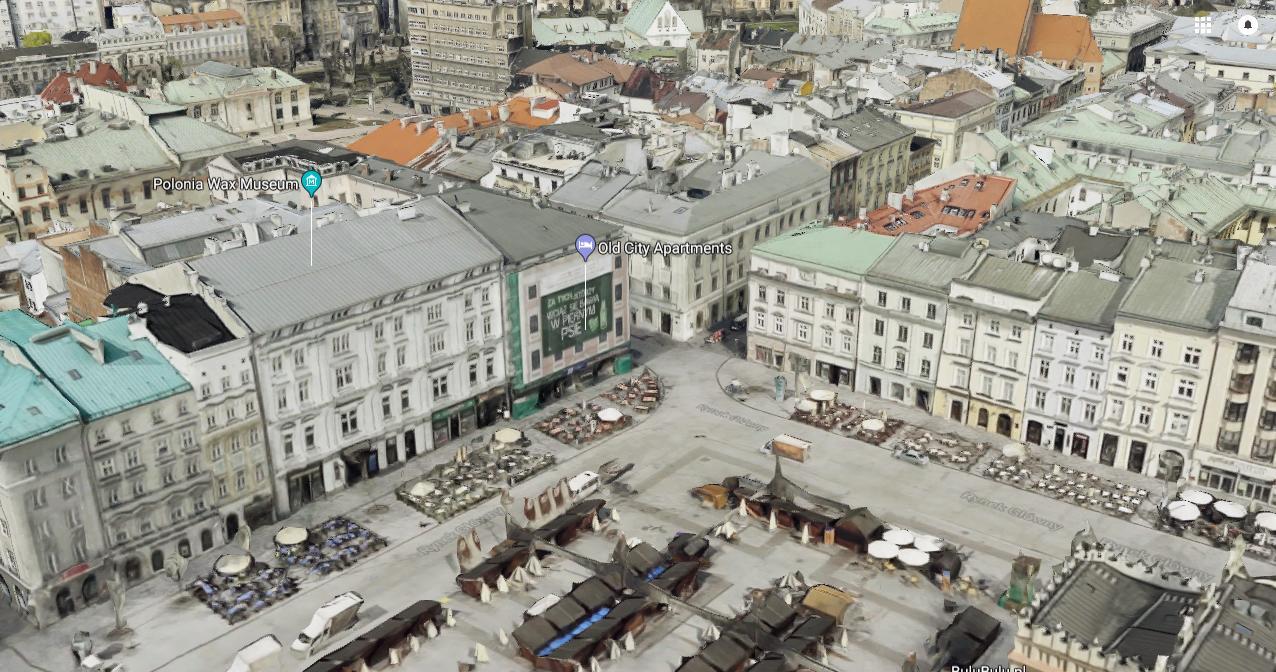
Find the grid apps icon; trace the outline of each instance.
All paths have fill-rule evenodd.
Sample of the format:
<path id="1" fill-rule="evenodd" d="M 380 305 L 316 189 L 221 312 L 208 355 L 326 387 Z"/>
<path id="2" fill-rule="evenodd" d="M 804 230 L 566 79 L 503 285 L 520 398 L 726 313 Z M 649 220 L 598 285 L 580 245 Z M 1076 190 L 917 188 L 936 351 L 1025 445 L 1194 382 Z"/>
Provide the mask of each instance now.
<path id="1" fill-rule="evenodd" d="M 1200 16 L 1194 18 L 1194 22 L 1193 27 L 1194 33 L 1199 35 L 1212 34 L 1213 24 L 1213 20 L 1212 16 Z"/>

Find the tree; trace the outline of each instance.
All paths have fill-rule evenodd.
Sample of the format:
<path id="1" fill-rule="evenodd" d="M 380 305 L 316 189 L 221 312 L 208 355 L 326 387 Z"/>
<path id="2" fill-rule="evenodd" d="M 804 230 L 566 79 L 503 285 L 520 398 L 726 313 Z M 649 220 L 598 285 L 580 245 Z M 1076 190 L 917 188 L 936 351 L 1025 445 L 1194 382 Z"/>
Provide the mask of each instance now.
<path id="1" fill-rule="evenodd" d="M 52 42 L 52 37 L 50 33 L 46 31 L 34 31 L 23 36 L 21 40 L 21 46 L 25 48 L 32 48 L 50 45 Z"/>

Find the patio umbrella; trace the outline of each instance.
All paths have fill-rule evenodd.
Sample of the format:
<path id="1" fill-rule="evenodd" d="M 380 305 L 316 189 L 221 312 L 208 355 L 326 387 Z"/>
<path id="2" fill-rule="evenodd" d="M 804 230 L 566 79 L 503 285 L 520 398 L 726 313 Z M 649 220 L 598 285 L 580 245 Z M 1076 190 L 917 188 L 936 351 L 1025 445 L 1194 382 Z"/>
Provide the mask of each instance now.
<path id="1" fill-rule="evenodd" d="M 515 443 L 522 438 L 522 433 L 516 429 L 506 427 L 495 432 L 494 437 L 497 442 L 504 444 L 510 444 Z"/>
<path id="2" fill-rule="evenodd" d="M 291 526 L 282 528 L 275 534 L 275 543 L 285 546 L 290 546 L 303 543 L 309 536 L 308 530 L 304 528 Z"/>
<path id="3" fill-rule="evenodd" d="M 1223 500 L 1218 500 L 1213 503 L 1213 508 L 1220 514 L 1228 518 L 1236 519 L 1240 519 L 1244 518 L 1247 512 L 1244 506 L 1234 502 Z"/>
<path id="4" fill-rule="evenodd" d="M 886 531 L 883 535 L 883 540 L 898 546 L 908 546 L 914 542 L 914 535 L 910 530 L 896 528 Z"/>
<path id="5" fill-rule="evenodd" d="M 622 413 L 617 409 L 613 408 L 605 408 L 597 413 L 599 420 L 606 422 L 617 422 L 623 417 Z"/>
<path id="6" fill-rule="evenodd" d="M 810 392 L 809 397 L 812 400 L 819 402 L 826 402 L 833 401 L 836 395 L 832 390 L 818 389 Z"/>
<path id="7" fill-rule="evenodd" d="M 251 556 L 245 555 L 235 555 L 224 555 L 220 557 L 215 561 L 214 568 L 217 573 L 226 576 L 234 576 L 239 575 L 247 571 L 251 566 L 253 560 Z"/>
<path id="8" fill-rule="evenodd" d="M 898 546 L 887 541 L 879 540 L 870 543 L 867 549 L 869 555 L 877 559 L 888 560 L 897 557 L 900 550 Z"/>
<path id="9" fill-rule="evenodd" d="M 1198 506 L 1204 506 L 1208 505 L 1213 501 L 1213 497 L 1207 493 L 1197 490 L 1185 490 L 1179 494 L 1179 498 L 1184 501 L 1189 502 Z"/>
<path id="10" fill-rule="evenodd" d="M 916 549 L 926 553 L 937 552 L 943 549 L 943 541 L 936 537 L 928 535 L 916 535 L 913 541 L 913 545 Z"/>
<path id="11" fill-rule="evenodd" d="M 879 432 L 885 429 L 885 424 L 881 419 L 872 418 L 861 422 L 860 429 L 870 432 Z"/>
<path id="12" fill-rule="evenodd" d="M 1255 524 L 1269 531 L 1276 531 L 1276 513 L 1268 512 L 1260 512 L 1255 518 Z"/>
<path id="13" fill-rule="evenodd" d="M 1199 508 L 1194 504 L 1190 502 L 1182 500 L 1177 500 L 1170 503 L 1168 507 L 1169 514 L 1172 519 L 1183 522 L 1190 522 L 1199 518 L 1201 513 Z"/>
<path id="14" fill-rule="evenodd" d="M 905 565 L 912 567 L 921 567 L 929 564 L 929 554 L 911 547 L 900 550 L 898 554 L 899 561 Z"/>
<path id="15" fill-rule="evenodd" d="M 796 406 L 796 410 L 803 412 L 810 413 L 816 411 L 817 407 L 816 403 L 808 399 L 802 399 L 797 402 Z"/>

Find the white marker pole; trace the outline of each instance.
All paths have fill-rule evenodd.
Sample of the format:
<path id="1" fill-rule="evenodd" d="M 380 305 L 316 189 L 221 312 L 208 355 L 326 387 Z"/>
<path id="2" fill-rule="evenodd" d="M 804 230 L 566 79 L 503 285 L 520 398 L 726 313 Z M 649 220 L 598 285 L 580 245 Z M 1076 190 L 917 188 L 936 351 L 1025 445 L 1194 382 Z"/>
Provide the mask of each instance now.
<path id="1" fill-rule="evenodd" d="M 314 216 L 313 212 L 315 199 L 312 196 L 312 202 L 310 205 L 310 229 L 309 252 L 309 265 L 313 268 L 314 258 Z"/>

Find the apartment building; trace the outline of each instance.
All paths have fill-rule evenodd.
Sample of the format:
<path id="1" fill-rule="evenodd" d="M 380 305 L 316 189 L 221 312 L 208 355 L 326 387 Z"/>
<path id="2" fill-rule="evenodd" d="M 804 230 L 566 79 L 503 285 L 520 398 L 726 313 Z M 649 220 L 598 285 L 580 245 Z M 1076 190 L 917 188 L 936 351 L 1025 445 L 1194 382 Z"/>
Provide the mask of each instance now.
<path id="1" fill-rule="evenodd" d="M 81 43 L 70 42 L 31 48 L 16 48 L 0 49 L 0 92 L 6 98 L 37 94 L 61 71 L 73 68 L 84 62 L 98 59 L 97 44 L 87 42 Z"/>
<path id="2" fill-rule="evenodd" d="M 1142 71 L 1145 63 L 1145 50 L 1165 36 L 1174 24 L 1175 16 L 1144 6 L 1135 5 L 1119 7 L 1098 12 L 1090 19 L 1090 27 L 1096 43 L 1100 49 L 1117 54 L 1126 62 L 1128 71 Z"/>
<path id="3" fill-rule="evenodd" d="M 155 18 L 98 31 L 94 38 L 98 46 L 101 61 L 111 64 L 128 82 L 147 83 L 152 79 L 163 75 L 163 67 L 169 57 L 163 26 Z"/>
<path id="4" fill-rule="evenodd" d="M 1129 289 L 1132 281 L 1114 272 L 1083 269 L 1065 274 L 1038 313 L 1028 381 L 1028 389 L 1022 438 L 1025 442 L 1094 461 L 1099 461 L 1100 426 L 1104 413 L 1108 368 L 1116 311 Z"/>
<path id="5" fill-rule="evenodd" d="M 889 237 L 840 227 L 803 227 L 762 243 L 753 249 L 750 258 L 748 329 L 749 333 L 747 358 L 781 370 L 796 372 L 799 384 L 808 381 L 854 388 L 856 377 L 856 347 L 862 287 L 865 274 L 893 243 Z"/>
<path id="6" fill-rule="evenodd" d="M 1189 475 L 1197 485 L 1211 489 L 1223 496 L 1233 496 L 1272 504 L 1272 491 L 1276 478 L 1276 315 L 1276 302 L 1271 289 L 1276 286 L 1276 266 L 1256 252 L 1245 261 L 1235 293 L 1227 304 L 1219 327 L 1218 347 L 1208 385 L 1199 439 Z"/>
<path id="7" fill-rule="evenodd" d="M 918 136 L 923 136 L 935 140 L 932 169 L 938 171 L 954 163 L 961 155 L 961 145 L 964 133 L 990 130 L 997 126 L 997 100 L 977 90 L 968 90 L 951 96 L 897 110 L 895 116 L 898 122 L 914 130 Z"/>
<path id="8" fill-rule="evenodd" d="M 240 136 L 276 135 L 291 129 L 310 127 L 313 123 L 310 106 L 309 86 L 291 75 L 274 67 L 242 68 L 211 61 L 198 65 L 189 78 L 165 83 L 161 89 L 164 101 L 184 107 L 192 118 L 203 120 Z"/>
<path id="9" fill-rule="evenodd" d="M 163 32 L 163 38 L 168 57 L 180 64 L 183 74 L 189 74 L 205 62 L 214 61 L 230 66 L 248 69 L 252 64 L 248 25 L 244 18 L 238 11 L 227 9 L 165 16 L 159 19 Z"/>
<path id="10" fill-rule="evenodd" d="M 412 60 L 413 80 L 410 93 L 413 100 L 422 112 L 438 115 L 499 103 L 507 97 L 513 80 L 514 55 L 524 47 L 531 45 L 533 4 L 506 0 L 410 0 L 406 8 L 408 28 L 408 45 Z"/>
<path id="11" fill-rule="evenodd" d="M 825 125 L 836 132 L 837 138 L 855 148 L 859 153 L 832 166 L 831 182 L 833 191 L 830 201 L 829 213 L 835 217 L 853 217 L 864 209 L 872 210 L 886 202 L 889 192 L 903 192 L 909 183 L 910 147 L 915 134 L 913 129 L 873 109 L 865 108 L 852 114 L 825 121 Z"/>
<path id="12" fill-rule="evenodd" d="M 304 46 L 304 34 L 302 14 L 302 2 L 298 0 L 226 0 L 226 9 L 236 12 L 246 23 L 250 64 L 259 66 L 266 65 L 283 66 L 301 52 Z"/>
<path id="13" fill-rule="evenodd" d="M 893 244 L 870 268 L 864 280 L 858 336 L 856 389 L 930 411 L 942 408 L 935 404 L 936 385 L 948 315 L 950 287 L 954 279 L 970 271 L 979 258 L 979 251 L 971 241 L 907 234 L 894 238 Z"/>
<path id="14" fill-rule="evenodd" d="M 0 527 L 0 598 L 38 627 L 44 627 L 94 601 L 106 588 L 102 571 L 105 546 L 97 507 L 93 505 L 90 473 L 83 448 L 81 419 L 78 409 L 67 400 L 24 353 L 25 338 L 40 332 L 44 327 L 16 310 L 0 314 L 0 392 L 8 402 L 0 415 Z"/>
<path id="15" fill-rule="evenodd" d="M 1187 463 L 1200 433 L 1206 410 L 1201 398 L 1210 382 L 1211 365 L 1215 360 L 1218 327 L 1240 276 L 1233 257 L 1204 251 L 1193 261 L 1159 256 L 1146 264 L 1116 312 L 1112 351 L 1109 363 L 1106 412 L 1101 427 L 1100 462 L 1176 482 L 1186 473 Z"/>
<path id="16" fill-rule="evenodd" d="M 215 511 L 211 506 L 210 477 L 199 450 L 198 421 L 191 387 L 148 340 L 132 338 L 126 316 L 82 326 L 68 323 L 51 329 L 25 314 L 7 313 L 0 322 L 0 336 L 14 344 L 77 410 L 82 422 L 83 449 L 94 481 L 72 494 L 99 510 L 106 547 L 116 569 L 131 583 L 162 571 L 169 556 L 191 557 L 196 550 L 208 550 L 214 545 Z"/>
<path id="17" fill-rule="evenodd" d="M 216 308 L 230 303 L 250 337 L 273 473 L 277 513 L 286 514 L 325 494 L 373 476 L 496 420 L 505 404 L 505 363 L 502 344 L 500 253 L 466 223 L 460 214 L 436 195 L 350 221 L 316 221 L 313 264 L 308 261 L 310 238 L 294 236 L 186 263 L 198 294 Z M 366 274 L 368 263 L 397 270 L 393 273 Z"/>
<path id="18" fill-rule="evenodd" d="M 1027 393 L 1037 316 L 1065 272 L 1047 263 L 1037 265 L 984 254 L 968 273 L 954 278 L 951 284 L 937 382 L 935 414 L 1009 437 L 1018 437 L 1022 430 L 1022 415 Z"/>

